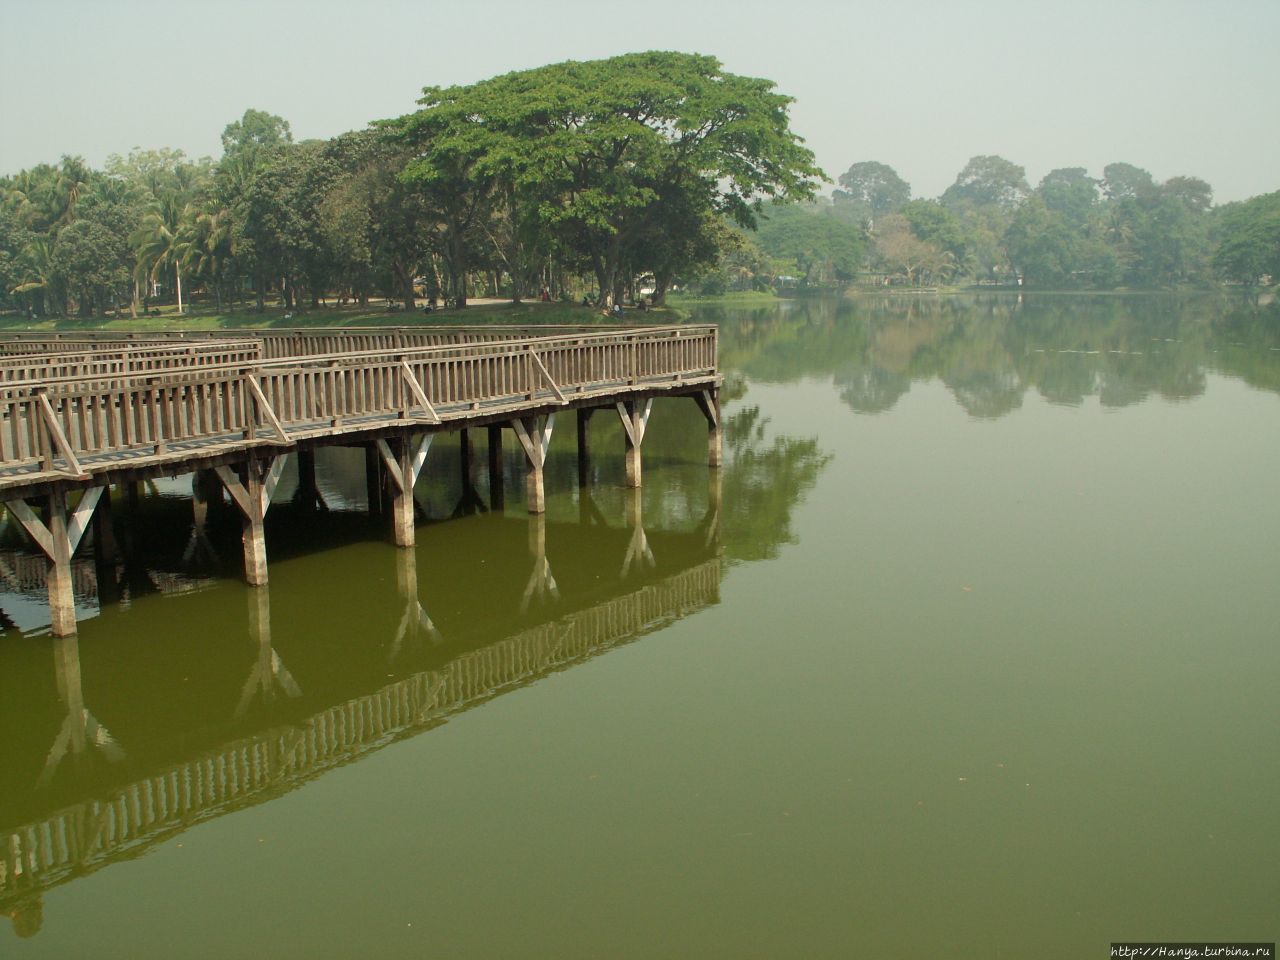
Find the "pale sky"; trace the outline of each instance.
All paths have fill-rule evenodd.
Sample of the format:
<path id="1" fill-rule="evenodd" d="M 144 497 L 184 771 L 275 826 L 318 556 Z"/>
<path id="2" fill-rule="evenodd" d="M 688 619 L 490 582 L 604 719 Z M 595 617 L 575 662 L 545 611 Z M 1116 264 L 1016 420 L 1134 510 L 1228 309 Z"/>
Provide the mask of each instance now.
<path id="1" fill-rule="evenodd" d="M 1126 161 L 1147 168 L 1160 180 L 1180 174 L 1203 177 L 1222 203 L 1280 189 L 1280 131 L 1274 100 L 1280 89 L 1280 0 L 1119 0 L 1040 3 L 1036 0 L 701 2 L 581 0 L 474 0 L 467 2 L 208 0 L 0 0 L 0 175 L 73 153 L 99 167 L 109 154 L 165 146 L 217 157 L 222 128 L 252 106 L 289 119 L 296 138 L 327 137 L 411 110 L 422 86 L 461 83 L 566 59 L 589 59 L 650 48 L 714 54 L 730 72 L 769 78 L 795 99 L 791 122 L 833 179 L 855 162 L 874 159 L 892 165 L 919 196 L 937 196 L 972 155 L 995 153 L 1024 166 L 1032 185 L 1054 167 L 1083 166 L 1097 177 L 1107 162 Z"/>

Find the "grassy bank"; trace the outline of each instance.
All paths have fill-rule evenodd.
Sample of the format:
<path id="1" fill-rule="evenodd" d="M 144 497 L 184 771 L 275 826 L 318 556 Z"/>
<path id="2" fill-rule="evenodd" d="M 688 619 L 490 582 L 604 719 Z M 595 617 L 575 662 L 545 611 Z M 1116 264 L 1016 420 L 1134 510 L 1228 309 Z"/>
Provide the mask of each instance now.
<path id="1" fill-rule="evenodd" d="M 735 305 L 772 304 L 782 299 L 771 291 L 740 291 L 713 296 L 701 296 L 684 293 L 673 293 L 666 296 L 668 307 L 711 305 Z"/>
<path id="2" fill-rule="evenodd" d="M 272 306 L 260 313 L 255 310 L 221 311 L 199 307 L 179 316 L 173 307 L 161 308 L 158 315 L 134 318 L 71 318 L 49 319 L 32 323 L 20 315 L 0 315 L 0 329 L 13 331 L 28 330 L 35 332 L 193 330 L 241 330 L 312 327 L 397 326 L 444 324 L 565 324 L 606 326 L 611 323 L 677 323 L 687 319 L 687 312 L 670 307 L 644 311 L 625 309 L 620 321 L 604 316 L 596 308 L 570 303 L 483 301 L 461 310 L 437 310 L 429 314 L 422 312 L 387 311 L 385 304 L 367 307 L 354 305 L 332 306 L 289 312 Z"/>

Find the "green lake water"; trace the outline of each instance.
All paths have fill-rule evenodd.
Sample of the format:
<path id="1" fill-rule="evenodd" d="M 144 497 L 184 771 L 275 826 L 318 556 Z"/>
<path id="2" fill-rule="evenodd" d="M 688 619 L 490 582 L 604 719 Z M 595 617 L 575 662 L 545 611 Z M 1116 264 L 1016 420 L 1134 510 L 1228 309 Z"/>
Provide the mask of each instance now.
<path id="1" fill-rule="evenodd" d="M 11 523 L 0 534 L 0 914 L 0 956 L 18 958 L 1106 957 L 1111 941 L 1274 941 L 1280 933 L 1280 495 L 1280 314 L 1271 309 L 1168 296 L 812 300 L 701 309 L 695 319 L 720 323 L 726 466 L 707 470 L 705 421 L 691 400 L 656 401 L 646 437 L 643 491 L 624 489 L 621 423 L 606 410 L 592 418 L 592 486 L 579 492 L 573 418 L 563 417 L 551 441 L 544 520 L 523 512 L 520 451 L 505 449 L 507 506 L 489 512 L 481 435 L 473 491 L 462 481 L 456 436 L 436 441 L 420 484 L 416 550 L 391 545 L 389 517 L 369 516 L 362 452 L 323 450 L 317 466 L 325 510 L 297 502 L 291 463 L 268 516 L 269 589 L 241 585 L 238 518 L 226 505 L 194 524 L 190 477 L 158 482 L 134 505 L 115 497 L 115 555 L 77 558 L 79 637 L 52 640 L 38 571 Z"/>

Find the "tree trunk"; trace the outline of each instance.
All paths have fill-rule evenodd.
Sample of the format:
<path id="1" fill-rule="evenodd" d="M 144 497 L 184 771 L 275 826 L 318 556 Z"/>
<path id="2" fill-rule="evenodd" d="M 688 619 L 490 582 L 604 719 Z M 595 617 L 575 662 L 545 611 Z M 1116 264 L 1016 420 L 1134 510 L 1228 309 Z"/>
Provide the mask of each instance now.
<path id="1" fill-rule="evenodd" d="M 413 311 L 415 307 L 415 296 L 413 286 L 413 276 L 398 259 L 393 261 L 393 269 L 400 283 L 405 310 L 409 312 Z"/>
<path id="2" fill-rule="evenodd" d="M 183 313 L 182 287 L 180 267 L 175 261 L 177 311 L 180 317 Z"/>
<path id="3" fill-rule="evenodd" d="M 665 305 L 665 299 L 670 283 L 670 274 L 663 273 L 659 274 L 655 274 L 655 288 L 652 297 L 652 302 L 655 307 Z"/>
<path id="4" fill-rule="evenodd" d="M 262 313 L 265 309 L 265 275 L 260 272 L 256 278 L 256 306 L 257 312 Z"/>
<path id="5" fill-rule="evenodd" d="M 135 276 L 132 286 L 132 292 L 130 304 L 130 314 L 132 319 L 137 319 L 139 302 L 139 283 Z"/>

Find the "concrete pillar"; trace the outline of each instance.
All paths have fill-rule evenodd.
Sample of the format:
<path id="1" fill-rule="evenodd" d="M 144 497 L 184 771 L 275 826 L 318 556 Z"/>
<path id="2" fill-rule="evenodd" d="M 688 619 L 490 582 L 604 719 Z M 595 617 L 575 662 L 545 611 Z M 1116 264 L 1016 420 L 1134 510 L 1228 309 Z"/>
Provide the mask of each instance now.
<path id="1" fill-rule="evenodd" d="M 501 511 L 505 504 L 502 447 L 502 425 L 491 425 L 487 428 L 490 510 Z"/>
<path id="2" fill-rule="evenodd" d="M 68 533 L 66 492 L 59 487 L 48 497 L 48 518 L 47 527 L 51 537 L 52 552 L 49 558 L 47 582 L 51 620 L 51 632 L 54 637 L 74 635 L 77 631 L 71 570 L 71 547 Z"/>

